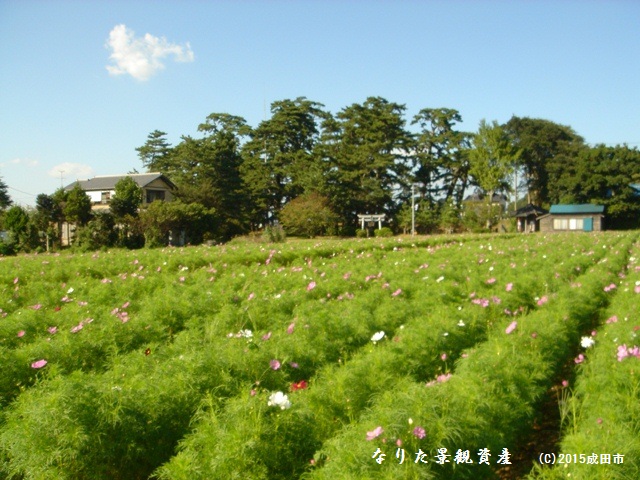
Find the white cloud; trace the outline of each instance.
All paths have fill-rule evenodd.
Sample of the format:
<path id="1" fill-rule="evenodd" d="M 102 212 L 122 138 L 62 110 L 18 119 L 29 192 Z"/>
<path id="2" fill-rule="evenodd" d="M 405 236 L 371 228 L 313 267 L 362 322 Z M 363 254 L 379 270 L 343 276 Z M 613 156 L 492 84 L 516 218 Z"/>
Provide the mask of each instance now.
<path id="1" fill-rule="evenodd" d="M 164 37 L 159 38 L 147 33 L 141 38 L 136 38 L 134 31 L 122 24 L 114 27 L 109 34 L 109 39 L 106 46 L 111 52 L 109 59 L 115 64 L 105 67 L 111 75 L 118 75 L 129 74 L 138 80 L 144 81 L 148 79 L 158 71 L 164 69 L 163 59 L 171 55 L 176 62 L 190 62 L 194 61 L 194 55 L 188 42 L 183 45 L 169 43 Z"/>
<path id="2" fill-rule="evenodd" d="M 57 179 L 61 178 L 65 180 L 67 184 L 79 179 L 87 179 L 94 176 L 94 171 L 91 166 L 75 163 L 66 162 L 55 166 L 48 172 L 49 176 Z"/>

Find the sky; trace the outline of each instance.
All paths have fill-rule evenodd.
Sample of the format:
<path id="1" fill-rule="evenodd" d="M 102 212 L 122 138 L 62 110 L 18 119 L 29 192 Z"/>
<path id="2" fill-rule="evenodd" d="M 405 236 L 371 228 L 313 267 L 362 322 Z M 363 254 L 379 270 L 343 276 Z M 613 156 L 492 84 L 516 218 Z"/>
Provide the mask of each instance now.
<path id="1" fill-rule="evenodd" d="M 375 95 L 406 106 L 407 125 L 422 108 L 454 108 L 462 114 L 461 130 L 475 132 L 481 119 L 503 123 L 513 116 L 542 118 L 571 127 L 590 144 L 640 146 L 640 1 L 630 0 L 500 0 L 421 0 L 156 1 L 0 0 L 0 174 L 14 203 L 32 207 L 39 192 L 50 194 L 62 185 L 99 175 L 120 174 L 143 169 L 136 150 L 153 130 L 162 130 L 174 146 L 183 135 L 198 136 L 197 127 L 211 113 L 227 113 L 243 117 L 254 127 L 269 116 L 270 102 L 301 97 L 323 104 L 332 114 Z"/>

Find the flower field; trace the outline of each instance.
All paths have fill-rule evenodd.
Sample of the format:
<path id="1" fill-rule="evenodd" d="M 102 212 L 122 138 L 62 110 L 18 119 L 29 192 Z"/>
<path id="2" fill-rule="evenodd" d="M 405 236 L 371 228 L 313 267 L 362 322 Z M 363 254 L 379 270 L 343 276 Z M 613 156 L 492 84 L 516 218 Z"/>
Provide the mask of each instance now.
<path id="1" fill-rule="evenodd" d="M 273 245 L 232 243 L 226 246 L 13 257 L 0 259 L 0 476 L 18 479 L 270 479 L 567 478 L 640 478 L 638 452 L 640 339 L 636 339 L 640 293 L 640 249 L 635 232 L 602 234 L 473 236 L 304 241 Z"/>

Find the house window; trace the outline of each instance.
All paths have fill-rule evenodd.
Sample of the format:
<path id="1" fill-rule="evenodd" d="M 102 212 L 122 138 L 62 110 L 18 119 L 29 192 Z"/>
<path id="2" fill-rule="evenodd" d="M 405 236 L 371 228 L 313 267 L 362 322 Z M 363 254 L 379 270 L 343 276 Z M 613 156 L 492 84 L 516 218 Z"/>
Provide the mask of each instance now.
<path id="1" fill-rule="evenodd" d="M 109 203 L 109 202 L 111 198 L 111 192 L 109 191 L 103 191 L 105 192 L 101 192 L 101 199 L 100 203 L 105 204 Z"/>
<path id="2" fill-rule="evenodd" d="M 160 200 L 164 201 L 165 199 L 165 191 L 161 190 L 147 190 L 146 193 L 146 203 L 151 203 L 156 200 Z"/>
<path id="3" fill-rule="evenodd" d="M 554 230 L 583 230 L 583 218 L 557 218 L 553 220 L 553 226 Z"/>

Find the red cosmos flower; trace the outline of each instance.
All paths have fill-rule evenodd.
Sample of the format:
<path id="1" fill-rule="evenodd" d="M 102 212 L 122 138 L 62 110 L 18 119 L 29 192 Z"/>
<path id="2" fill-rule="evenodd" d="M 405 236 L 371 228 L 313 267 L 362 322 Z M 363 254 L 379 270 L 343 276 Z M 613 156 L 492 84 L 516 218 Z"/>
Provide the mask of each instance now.
<path id="1" fill-rule="evenodd" d="M 304 380 L 300 380 L 302 381 L 292 383 L 290 389 L 292 390 L 290 391 L 295 391 L 305 389 L 308 387 L 308 382 Z"/>

